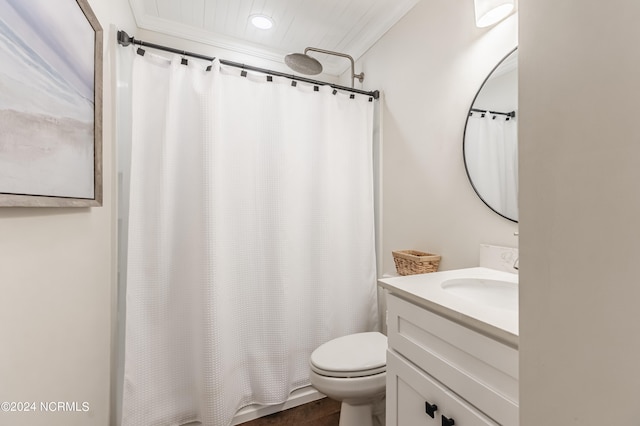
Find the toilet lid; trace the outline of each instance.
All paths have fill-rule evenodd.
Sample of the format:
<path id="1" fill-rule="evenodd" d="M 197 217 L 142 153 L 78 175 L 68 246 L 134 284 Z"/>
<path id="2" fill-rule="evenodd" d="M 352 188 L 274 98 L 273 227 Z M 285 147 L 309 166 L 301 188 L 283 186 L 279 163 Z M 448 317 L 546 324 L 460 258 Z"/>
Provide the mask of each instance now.
<path id="1" fill-rule="evenodd" d="M 319 374 L 332 377 L 359 377 L 376 374 L 386 371 L 386 359 L 387 337 L 378 332 L 367 332 L 343 336 L 332 340 L 321 345 L 311 354 L 310 361 L 311 369 Z"/>

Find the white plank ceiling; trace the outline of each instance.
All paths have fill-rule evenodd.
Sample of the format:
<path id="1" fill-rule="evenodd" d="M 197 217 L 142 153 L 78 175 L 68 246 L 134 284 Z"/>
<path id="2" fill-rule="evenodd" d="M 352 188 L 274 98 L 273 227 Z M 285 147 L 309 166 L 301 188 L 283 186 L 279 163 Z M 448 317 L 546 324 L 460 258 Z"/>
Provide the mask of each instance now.
<path id="1" fill-rule="evenodd" d="M 298 52 L 302 53 L 307 46 L 346 53 L 357 59 L 363 54 L 420 0 L 129 0 L 138 25 L 145 29 L 225 48 L 280 62 L 287 53 Z M 322 62 L 327 73 L 337 75 L 345 71 L 349 66 L 348 60 L 330 56 L 316 56 Z M 260 30 L 252 26 L 249 19 L 254 13 L 272 17 L 275 26 L 268 30 Z"/>

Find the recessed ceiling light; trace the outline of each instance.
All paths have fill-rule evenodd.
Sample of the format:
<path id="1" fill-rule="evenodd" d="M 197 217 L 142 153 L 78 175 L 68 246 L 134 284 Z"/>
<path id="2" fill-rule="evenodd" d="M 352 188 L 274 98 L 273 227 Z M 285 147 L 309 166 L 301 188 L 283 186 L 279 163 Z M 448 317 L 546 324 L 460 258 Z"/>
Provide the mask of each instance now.
<path id="1" fill-rule="evenodd" d="M 252 15 L 251 18 L 251 22 L 256 28 L 263 29 L 268 29 L 272 28 L 274 23 L 272 19 L 271 18 L 264 15 Z"/>

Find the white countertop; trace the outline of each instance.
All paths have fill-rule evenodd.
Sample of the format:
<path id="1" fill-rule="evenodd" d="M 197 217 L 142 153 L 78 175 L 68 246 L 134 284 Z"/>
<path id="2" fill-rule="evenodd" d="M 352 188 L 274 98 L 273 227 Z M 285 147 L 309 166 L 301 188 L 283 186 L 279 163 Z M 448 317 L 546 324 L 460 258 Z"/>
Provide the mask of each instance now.
<path id="1" fill-rule="evenodd" d="M 515 348 L 518 348 L 519 322 L 519 312 L 490 306 L 456 296 L 446 291 L 441 287 L 441 283 L 446 280 L 461 278 L 481 278 L 511 282 L 517 285 L 519 275 L 481 267 L 470 268 L 415 275 L 379 279 L 377 283 L 391 293 L 431 311 Z"/>

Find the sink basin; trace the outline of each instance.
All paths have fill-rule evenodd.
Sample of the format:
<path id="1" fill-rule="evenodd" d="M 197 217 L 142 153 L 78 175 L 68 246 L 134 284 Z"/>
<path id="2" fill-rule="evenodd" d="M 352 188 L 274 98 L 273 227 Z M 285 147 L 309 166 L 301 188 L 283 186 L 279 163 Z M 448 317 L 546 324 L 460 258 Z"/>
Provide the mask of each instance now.
<path id="1" fill-rule="evenodd" d="M 518 311 L 518 283 L 499 280 L 480 278 L 457 278 L 443 281 L 441 284 L 442 289 L 448 293 L 475 303 L 489 306 L 494 308 L 503 309 L 511 311 Z"/>

